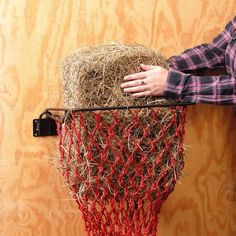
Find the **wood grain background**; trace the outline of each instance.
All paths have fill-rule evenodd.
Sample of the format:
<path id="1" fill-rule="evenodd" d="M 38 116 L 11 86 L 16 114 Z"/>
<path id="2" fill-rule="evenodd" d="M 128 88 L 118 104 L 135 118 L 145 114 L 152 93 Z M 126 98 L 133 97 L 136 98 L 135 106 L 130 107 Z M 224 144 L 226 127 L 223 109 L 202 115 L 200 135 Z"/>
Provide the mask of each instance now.
<path id="1" fill-rule="evenodd" d="M 76 205 L 72 200 L 55 163 L 57 152 L 57 138 L 32 138 L 32 121 L 47 107 L 56 107 L 62 105 L 60 81 L 60 64 L 63 58 L 82 45 L 90 45 L 111 40 L 140 43 L 160 50 L 167 56 L 178 53 L 191 46 L 211 40 L 235 14 L 235 0 L 138 0 L 50 0 L 0 0 L 0 7 L 0 236 L 46 235 L 61 236 L 85 236 L 83 223 Z M 236 116 L 231 107 L 198 105 L 188 109 L 185 144 L 187 145 L 185 175 L 162 209 L 158 231 L 159 236 L 232 236 L 236 234 Z"/>

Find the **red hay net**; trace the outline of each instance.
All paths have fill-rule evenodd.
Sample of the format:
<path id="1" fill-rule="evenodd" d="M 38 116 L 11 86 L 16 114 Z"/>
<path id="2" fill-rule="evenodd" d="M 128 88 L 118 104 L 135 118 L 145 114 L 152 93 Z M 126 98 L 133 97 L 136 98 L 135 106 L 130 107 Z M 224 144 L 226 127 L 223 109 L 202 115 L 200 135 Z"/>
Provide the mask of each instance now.
<path id="1" fill-rule="evenodd" d="M 186 108 L 179 106 L 164 108 L 148 108 L 148 115 L 144 115 L 147 109 L 95 111 L 85 112 L 80 111 L 68 113 L 64 118 L 63 122 L 57 122 L 60 141 L 59 147 L 61 156 L 60 160 L 63 173 L 72 191 L 74 197 L 77 202 L 85 223 L 85 228 L 89 235 L 95 236 L 150 235 L 156 235 L 159 211 L 162 204 L 173 190 L 184 166 L 183 153 L 183 145 L 184 125 Z M 127 115 L 133 119 L 131 123 L 126 122 Z"/>

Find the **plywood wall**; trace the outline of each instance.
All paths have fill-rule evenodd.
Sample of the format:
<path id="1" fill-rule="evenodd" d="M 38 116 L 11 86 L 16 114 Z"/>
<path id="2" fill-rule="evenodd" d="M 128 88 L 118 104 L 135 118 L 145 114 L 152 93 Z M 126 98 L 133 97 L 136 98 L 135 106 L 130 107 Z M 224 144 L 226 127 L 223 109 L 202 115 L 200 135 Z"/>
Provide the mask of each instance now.
<path id="1" fill-rule="evenodd" d="M 235 0 L 138 0 L 0 0 L 0 7 L 0 236 L 20 235 L 79 236 L 85 235 L 80 214 L 65 185 L 55 162 L 57 151 L 57 138 L 33 138 L 31 123 L 46 107 L 61 106 L 60 77 L 60 63 L 64 57 L 82 45 L 91 45 L 110 40 L 141 43 L 160 50 L 168 56 L 178 53 L 187 48 L 197 44 L 210 41 L 235 14 Z M 236 116 L 231 107 L 198 105 L 188 110 L 185 144 L 187 148 L 185 174 L 181 181 L 165 204 L 162 210 L 158 232 L 160 236 L 231 236 L 236 235 Z"/>

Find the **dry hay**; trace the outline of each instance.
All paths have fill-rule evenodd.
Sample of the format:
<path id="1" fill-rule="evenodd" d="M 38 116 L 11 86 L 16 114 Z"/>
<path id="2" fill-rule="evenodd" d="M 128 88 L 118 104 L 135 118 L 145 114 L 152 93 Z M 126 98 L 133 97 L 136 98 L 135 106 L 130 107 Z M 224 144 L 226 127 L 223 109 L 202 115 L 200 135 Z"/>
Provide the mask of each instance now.
<path id="1" fill-rule="evenodd" d="M 66 153 L 63 165 L 65 169 L 69 170 L 69 181 L 72 185 L 77 186 L 78 191 L 77 196 L 80 198 L 87 194 L 91 198 L 95 198 L 94 191 L 97 190 L 97 179 L 99 175 L 100 197 L 108 187 L 110 195 L 113 195 L 116 188 L 121 197 L 124 195 L 124 188 L 129 188 L 132 179 L 132 186 L 135 182 L 138 189 L 141 182 L 140 176 L 145 176 L 145 190 L 139 190 L 138 193 L 141 198 L 145 196 L 145 191 L 151 191 L 152 184 L 158 182 L 159 186 L 158 190 L 160 198 L 166 198 L 166 196 L 161 196 L 162 192 L 167 189 L 172 192 L 175 182 L 179 178 L 183 165 L 183 160 L 182 151 L 179 147 L 183 140 L 182 136 L 177 137 L 175 132 L 181 121 L 181 113 L 182 109 L 176 109 L 173 113 L 173 108 L 165 107 L 159 109 L 159 112 L 154 115 L 153 110 L 145 108 L 139 110 L 137 117 L 138 125 L 132 128 L 134 121 L 134 112 L 129 110 L 109 111 L 103 111 L 100 115 L 101 122 L 98 130 L 97 128 L 97 112 L 83 112 L 84 123 L 81 131 L 82 143 L 78 143 L 78 136 L 74 132 L 70 126 L 71 122 L 71 116 L 67 116 L 62 127 L 66 127 L 69 131 L 65 132 L 62 146 Z M 82 47 L 75 53 L 65 59 L 62 66 L 63 70 L 62 78 L 63 84 L 65 104 L 66 108 L 82 108 L 137 105 L 172 103 L 173 101 L 153 97 L 134 99 L 122 92 L 120 85 L 127 74 L 139 72 L 141 63 L 152 65 L 157 65 L 167 68 L 167 61 L 164 56 L 154 50 L 141 45 L 126 45 L 115 43 L 100 45 L 93 47 Z M 125 169 L 126 175 L 119 176 L 125 167 L 116 161 L 116 155 L 120 155 L 122 162 L 125 163 L 131 158 L 126 153 L 133 154 L 133 160 Z M 139 175 L 134 171 L 143 156 L 146 156 L 147 162 L 138 167 L 141 169 Z M 96 129 L 92 138 L 94 143 L 89 151 L 93 158 L 88 161 L 88 147 L 91 142 L 91 137 L 88 132 L 92 133 Z M 79 113 L 75 113 L 74 122 L 77 131 L 81 128 L 79 118 Z M 110 147 L 106 149 L 106 160 L 102 159 L 101 153 L 109 139 Z M 113 128 L 113 136 L 109 135 L 108 128 L 115 123 L 114 116 L 117 123 Z M 166 128 L 174 119 L 176 121 L 165 131 L 164 136 L 160 127 Z M 140 150 L 133 153 L 136 144 L 134 140 L 139 141 Z M 127 139 L 123 139 L 123 135 L 129 129 L 130 135 Z M 155 144 L 155 151 L 150 152 L 151 146 L 150 140 Z M 148 134 L 144 136 L 144 131 L 143 127 L 148 127 Z M 122 146 L 124 151 L 120 152 L 121 147 L 117 140 L 122 140 Z M 154 166 L 152 173 L 147 173 L 147 169 Z M 161 159 L 157 162 L 158 157 L 157 152 L 162 153 Z M 135 188 L 130 188 L 131 195 L 136 191 Z M 77 170 L 81 178 L 74 177 Z M 151 194 L 155 199 L 157 189 Z M 167 149 L 166 145 L 171 139 L 172 141 Z M 88 181 L 90 184 L 90 189 L 86 188 Z M 174 165 L 170 168 L 169 167 L 173 161 Z M 102 173 L 98 168 L 102 167 Z M 105 182 L 109 178 L 110 183 Z M 155 119 L 159 122 L 153 123 Z"/>
<path id="2" fill-rule="evenodd" d="M 71 108 L 79 107 L 80 108 L 112 106 L 116 106 L 148 104 L 155 102 L 159 102 L 164 101 L 154 97 L 148 98 L 132 99 L 129 95 L 125 95 L 120 88 L 120 85 L 125 75 L 141 71 L 140 66 L 141 63 L 152 65 L 158 65 L 167 69 L 167 62 L 164 56 L 154 50 L 141 45 L 126 45 L 115 43 L 111 44 L 101 45 L 94 47 L 82 47 L 75 53 L 65 59 L 62 66 L 63 70 L 62 81 L 63 81 L 65 105 L 66 107 Z"/>

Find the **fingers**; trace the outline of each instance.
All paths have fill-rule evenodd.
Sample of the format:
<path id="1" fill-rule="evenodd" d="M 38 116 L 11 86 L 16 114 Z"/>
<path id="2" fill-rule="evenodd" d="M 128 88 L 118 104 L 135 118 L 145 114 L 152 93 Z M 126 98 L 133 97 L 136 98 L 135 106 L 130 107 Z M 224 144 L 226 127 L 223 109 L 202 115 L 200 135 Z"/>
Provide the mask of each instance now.
<path id="1" fill-rule="evenodd" d="M 124 90 L 122 90 L 126 93 L 130 93 L 133 94 L 143 92 L 148 91 L 148 86 L 146 85 L 142 85 L 144 86 L 132 86 L 124 88 Z"/>
<path id="2" fill-rule="evenodd" d="M 151 70 L 156 68 L 157 66 L 148 65 L 144 64 L 141 64 L 141 69 L 145 71 Z"/>
<path id="3" fill-rule="evenodd" d="M 155 66 L 149 65 L 141 64 L 141 69 L 145 71 L 143 72 L 141 72 L 128 75 L 124 77 L 124 81 L 129 81 L 142 79 L 146 77 L 147 77 L 148 73 L 148 70 L 152 70 L 158 67 L 159 66 Z"/>
<path id="4" fill-rule="evenodd" d="M 141 79 L 145 77 L 146 77 L 146 72 L 138 72 L 140 73 L 136 73 L 128 75 L 124 77 L 124 81 L 128 81 Z"/>
<path id="5" fill-rule="evenodd" d="M 135 80 L 143 79 L 143 78 L 147 77 L 147 71 L 150 70 L 154 69 L 158 66 L 153 66 L 149 65 L 141 64 L 141 69 L 146 70 L 143 72 L 141 72 L 128 75 L 124 77 L 124 81 L 128 81 Z"/>
<path id="6" fill-rule="evenodd" d="M 152 91 L 146 90 L 148 91 L 143 91 L 137 92 L 132 94 L 132 97 L 136 98 L 141 97 L 147 97 L 152 95 L 151 92 Z"/>
<path id="7" fill-rule="evenodd" d="M 129 93 L 132 96 L 136 98 L 138 97 L 155 96 L 160 96 L 163 94 L 164 88 L 164 84 L 166 80 L 168 74 L 168 70 L 161 68 L 163 67 L 147 65 L 142 64 L 141 67 L 143 71 L 139 73 L 128 75 L 124 77 L 124 81 L 121 85 L 121 87 L 125 93 Z"/>
<path id="8" fill-rule="evenodd" d="M 127 88 L 132 87 L 144 86 L 145 84 L 145 80 L 143 79 L 134 79 L 136 80 L 131 80 L 129 81 L 128 79 L 128 82 L 125 82 L 121 84 L 121 88 L 123 89 Z"/>

